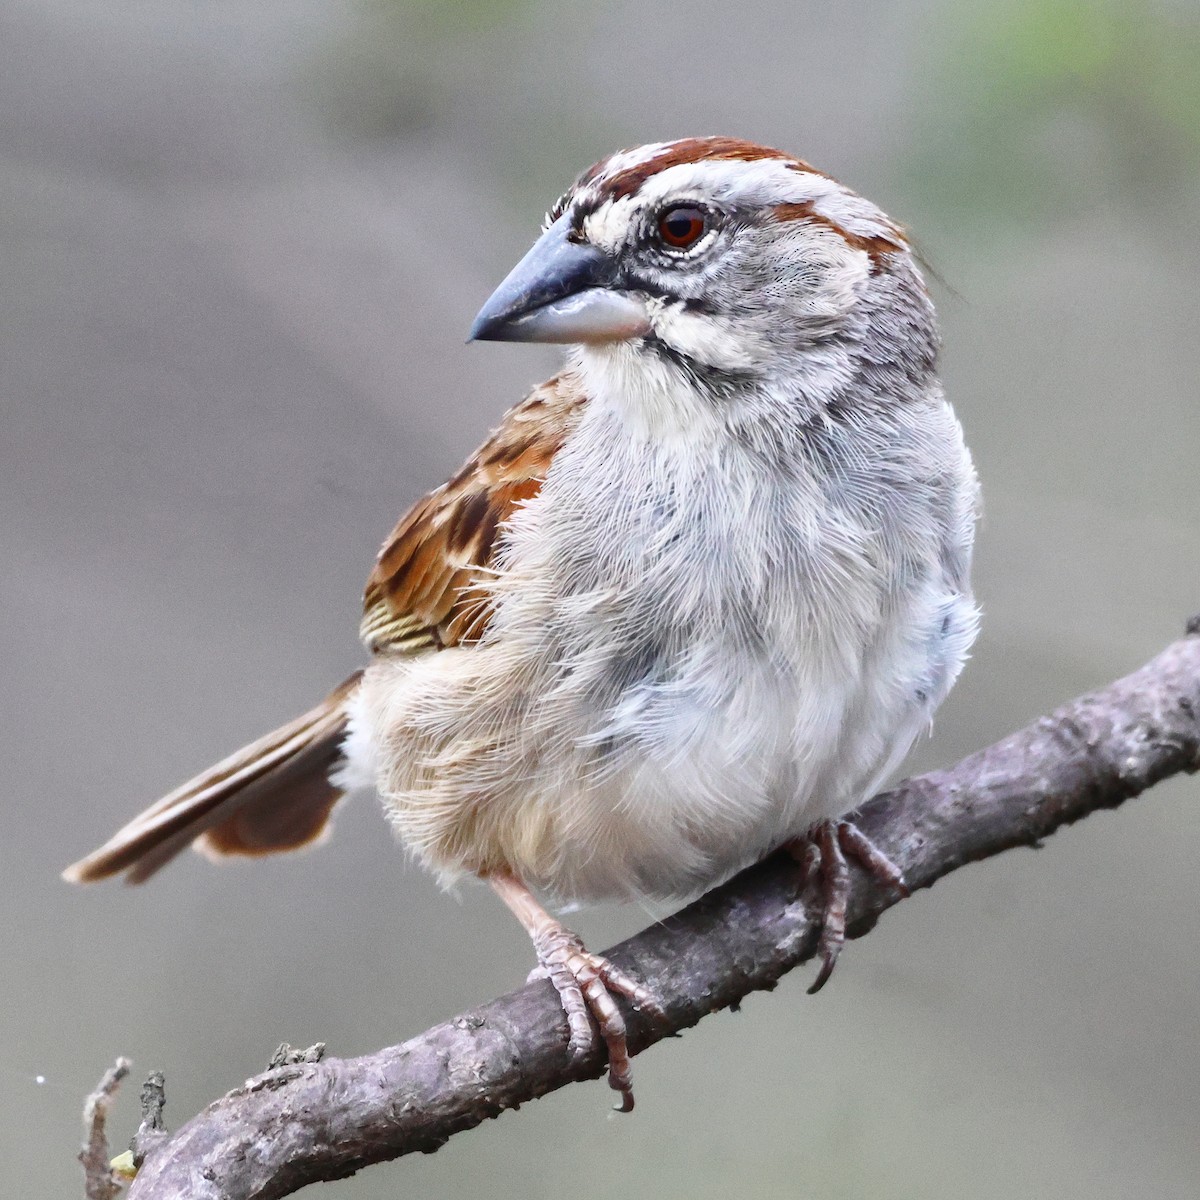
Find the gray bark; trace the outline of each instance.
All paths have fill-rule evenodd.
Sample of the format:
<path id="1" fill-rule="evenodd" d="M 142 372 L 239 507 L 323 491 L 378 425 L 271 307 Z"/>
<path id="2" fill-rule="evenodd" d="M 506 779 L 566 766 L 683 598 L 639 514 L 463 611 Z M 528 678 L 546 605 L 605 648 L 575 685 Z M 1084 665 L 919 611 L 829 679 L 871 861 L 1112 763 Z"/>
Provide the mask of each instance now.
<path id="1" fill-rule="evenodd" d="M 293 1063 L 265 1072 L 221 1098 L 148 1152 L 129 1200 L 260 1200 L 285 1196 L 312 1182 L 347 1176 L 369 1164 L 438 1148 L 453 1134 L 576 1080 L 599 1076 L 605 1068 L 601 1051 L 575 1064 L 565 1054 L 567 1031 L 556 993 L 541 981 L 429 1029 L 406 1043 L 358 1058 Z M 1036 846 L 1052 832 L 1099 809 L 1114 807 L 1168 776 L 1200 767 L 1200 623 L 1193 619 L 1188 632 L 1138 672 L 1082 697 L 946 770 L 913 778 L 865 805 L 856 822 L 902 868 L 913 891 L 964 865 L 1018 846 Z M 668 1018 L 661 1026 L 630 1012 L 630 1046 L 634 1054 L 761 989 L 771 989 L 781 976 L 813 955 L 818 935 L 791 859 L 778 854 L 716 889 L 669 920 L 645 930 L 608 953 L 615 962 L 653 987 Z M 862 936 L 898 898 L 856 871 L 850 907 L 849 935 Z"/>
<path id="2" fill-rule="evenodd" d="M 85 1131 L 85 1141 L 77 1157 L 83 1168 L 86 1200 L 115 1200 L 122 1190 L 122 1184 L 115 1176 L 110 1167 L 106 1127 L 109 1110 L 121 1083 L 130 1070 L 131 1064 L 128 1059 L 118 1058 L 113 1066 L 107 1070 L 94 1091 L 85 1100 L 83 1116 Z"/>

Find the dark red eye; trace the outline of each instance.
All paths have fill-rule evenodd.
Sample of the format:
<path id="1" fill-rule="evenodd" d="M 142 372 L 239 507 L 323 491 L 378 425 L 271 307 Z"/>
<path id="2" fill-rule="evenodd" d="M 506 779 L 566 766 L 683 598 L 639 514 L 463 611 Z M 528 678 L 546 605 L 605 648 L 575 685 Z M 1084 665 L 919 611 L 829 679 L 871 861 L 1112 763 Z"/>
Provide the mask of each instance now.
<path id="1" fill-rule="evenodd" d="M 695 244 L 707 230 L 706 214 L 698 208 L 690 206 L 675 206 L 664 211 L 658 218 L 658 233 L 663 242 L 672 248 L 685 249 Z"/>

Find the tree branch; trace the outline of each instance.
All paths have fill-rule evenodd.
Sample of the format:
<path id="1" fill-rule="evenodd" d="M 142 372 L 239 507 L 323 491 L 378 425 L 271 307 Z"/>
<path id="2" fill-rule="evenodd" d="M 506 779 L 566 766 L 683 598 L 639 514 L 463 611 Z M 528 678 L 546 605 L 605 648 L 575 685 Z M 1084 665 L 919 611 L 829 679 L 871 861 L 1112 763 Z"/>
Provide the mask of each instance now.
<path id="1" fill-rule="evenodd" d="M 550 983 L 539 981 L 435 1027 L 405 1043 L 357 1059 L 289 1063 L 251 1079 L 213 1104 L 151 1150 L 130 1192 L 130 1200 L 268 1200 L 414 1151 L 433 1152 L 453 1134 L 574 1081 L 598 1076 L 604 1068 L 600 1050 L 578 1064 L 567 1060 L 564 1016 Z M 1200 769 L 1200 623 L 1192 621 L 1188 634 L 1132 675 L 1075 701 L 953 767 L 909 780 L 865 806 L 857 823 L 904 871 L 911 890 L 926 887 L 963 865 L 1021 845 L 1036 846 L 1052 832 L 1099 809 L 1115 807 L 1169 775 Z M 667 921 L 642 932 L 611 951 L 613 960 L 652 986 L 667 1012 L 664 1027 L 630 1013 L 630 1047 L 635 1053 L 774 983 L 814 953 L 818 931 L 797 888 L 795 865 L 778 854 L 718 888 Z M 896 899 L 857 872 L 849 913 L 851 936 L 862 936 Z"/>
<path id="2" fill-rule="evenodd" d="M 77 1157 L 84 1170 L 86 1200 L 115 1200 L 123 1186 L 115 1177 L 110 1165 L 106 1128 L 108 1112 L 122 1081 L 128 1074 L 131 1064 L 129 1060 L 123 1057 L 117 1059 L 114 1065 L 107 1070 L 95 1089 L 85 1100 L 83 1115 L 86 1139 Z"/>

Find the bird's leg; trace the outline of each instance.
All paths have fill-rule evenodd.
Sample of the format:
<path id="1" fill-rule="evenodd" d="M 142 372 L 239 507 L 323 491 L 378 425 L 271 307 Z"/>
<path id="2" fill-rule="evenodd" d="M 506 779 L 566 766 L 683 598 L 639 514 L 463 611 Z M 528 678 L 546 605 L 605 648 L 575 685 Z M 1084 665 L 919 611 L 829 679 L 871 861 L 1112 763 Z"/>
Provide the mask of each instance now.
<path id="1" fill-rule="evenodd" d="M 587 951 L 579 937 L 548 914 L 521 880 L 509 874 L 493 874 L 487 880 L 529 933 L 540 965 L 557 990 L 569 1027 L 568 1053 L 575 1059 L 588 1053 L 594 1041 L 593 1017 L 609 1052 L 609 1086 L 621 1093 L 620 1111 L 629 1112 L 634 1106 L 625 1021 L 612 995 L 620 993 L 640 1009 L 661 1017 L 662 1010 L 652 993 L 605 958 Z"/>
<path id="2" fill-rule="evenodd" d="M 908 892 L 902 873 L 895 863 L 854 824 L 846 820 L 826 820 L 816 824 L 807 835 L 788 844 L 786 848 L 800 862 L 804 887 L 814 878 L 818 879 L 823 907 L 821 932 L 818 947 L 822 965 L 814 982 L 808 990 L 810 994 L 817 992 L 828 980 L 844 944 L 850 880 L 847 856 L 854 858 L 876 881 L 907 896 Z"/>

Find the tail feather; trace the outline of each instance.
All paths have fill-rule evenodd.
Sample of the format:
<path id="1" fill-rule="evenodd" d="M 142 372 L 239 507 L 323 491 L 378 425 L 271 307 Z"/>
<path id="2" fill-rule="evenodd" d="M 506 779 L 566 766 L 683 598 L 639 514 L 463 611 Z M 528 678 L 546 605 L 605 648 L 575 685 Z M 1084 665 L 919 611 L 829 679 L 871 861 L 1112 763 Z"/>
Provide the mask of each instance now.
<path id="1" fill-rule="evenodd" d="M 328 780 L 328 771 L 337 760 L 347 724 L 346 704 L 362 676 L 358 671 L 332 692 L 319 706 L 244 748 L 181 786 L 127 824 L 99 849 L 63 871 L 64 878 L 76 883 L 93 882 L 127 871 L 127 883 L 142 883 L 194 841 L 207 856 L 260 855 L 297 848 L 320 839 L 342 791 Z"/>

